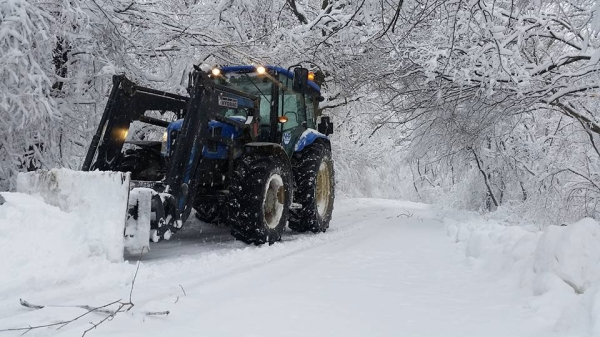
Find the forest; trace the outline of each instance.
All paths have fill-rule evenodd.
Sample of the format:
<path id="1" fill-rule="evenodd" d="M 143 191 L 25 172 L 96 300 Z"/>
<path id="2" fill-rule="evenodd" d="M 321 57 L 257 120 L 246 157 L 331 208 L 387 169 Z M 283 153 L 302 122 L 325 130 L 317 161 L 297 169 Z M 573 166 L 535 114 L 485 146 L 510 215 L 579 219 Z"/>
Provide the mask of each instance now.
<path id="1" fill-rule="evenodd" d="M 0 0 L 0 191 L 14 190 L 17 173 L 40 168 L 79 168 L 104 109 L 112 83 L 112 75 L 122 73 L 148 87 L 184 94 L 192 65 L 272 64 L 286 67 L 299 64 L 315 72 L 325 98 L 319 109 L 336 123 L 333 145 L 338 196 L 393 198 L 440 204 L 447 207 L 504 214 L 509 220 L 553 224 L 600 216 L 600 128 L 598 99 L 600 82 L 600 4 L 589 0 L 252 0 Z"/>

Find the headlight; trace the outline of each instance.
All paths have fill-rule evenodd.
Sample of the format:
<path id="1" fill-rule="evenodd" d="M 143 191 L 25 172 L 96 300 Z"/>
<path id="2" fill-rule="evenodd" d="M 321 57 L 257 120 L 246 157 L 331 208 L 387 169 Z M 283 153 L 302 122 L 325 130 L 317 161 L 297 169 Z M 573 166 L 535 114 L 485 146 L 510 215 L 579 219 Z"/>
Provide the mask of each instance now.
<path id="1" fill-rule="evenodd" d="M 162 138 L 161 147 L 161 153 L 164 155 L 168 155 L 167 152 L 167 144 L 168 136 L 167 131 L 165 131 Z"/>
<path id="2" fill-rule="evenodd" d="M 112 134 L 113 139 L 122 139 L 124 142 L 127 138 L 128 134 L 128 128 L 116 128 L 118 129 L 113 129 Z"/>

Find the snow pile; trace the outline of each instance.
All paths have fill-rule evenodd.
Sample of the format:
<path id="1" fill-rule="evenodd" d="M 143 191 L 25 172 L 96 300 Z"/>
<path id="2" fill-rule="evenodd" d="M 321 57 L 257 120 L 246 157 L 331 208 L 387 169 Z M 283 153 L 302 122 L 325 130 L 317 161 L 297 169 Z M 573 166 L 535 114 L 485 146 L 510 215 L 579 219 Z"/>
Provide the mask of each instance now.
<path id="1" fill-rule="evenodd" d="M 600 225 L 595 220 L 587 218 L 566 226 L 549 226 L 542 231 L 514 226 L 507 226 L 492 220 L 473 219 L 459 222 L 446 218 L 445 222 L 448 235 L 461 244 L 466 254 L 472 261 L 498 276 L 529 291 L 532 296 L 529 302 L 538 315 L 556 322 L 555 331 L 561 334 L 583 336 L 600 336 Z"/>
<path id="2" fill-rule="evenodd" d="M 89 283 L 99 282 L 102 278 L 115 276 L 113 269 L 124 269 L 124 264 L 114 264 L 105 257 L 112 254 L 105 246 L 102 239 L 94 237 L 82 224 L 88 223 L 78 213 L 68 213 L 46 203 L 40 197 L 19 193 L 1 193 L 6 201 L 0 208 L 0 270 L 2 270 L 0 280 L 0 305 L 16 305 L 17 301 L 13 297 L 23 296 L 30 292 L 40 291 L 82 282 Z M 106 272 L 112 269 L 112 273 Z"/>
<path id="3" fill-rule="evenodd" d="M 18 190 L 32 194 L 2 192 L 2 198 L 6 200 L 0 206 L 0 272 L 0 305 L 12 296 L 19 296 L 24 290 L 33 291 L 85 281 L 89 283 L 100 282 L 107 272 L 124 268 L 122 264 L 113 264 L 123 260 L 123 235 L 124 221 L 127 207 L 128 177 L 121 174 L 94 172 L 74 172 L 67 170 L 53 170 L 39 175 L 31 174 L 18 175 Z"/>
<path id="4" fill-rule="evenodd" d="M 52 169 L 54 170 L 19 174 L 17 178 L 17 192 L 41 196 L 44 202 L 57 207 L 64 212 L 69 213 L 74 221 L 68 224 L 61 223 L 52 225 L 48 224 L 40 227 L 40 232 L 51 230 L 61 231 L 65 226 L 70 225 L 78 238 L 83 238 L 88 244 L 91 255 L 105 257 L 112 261 L 122 261 L 124 244 L 123 240 L 124 226 L 127 209 L 129 186 L 129 178 L 128 174 L 117 172 L 89 172 L 73 171 L 65 169 Z"/>

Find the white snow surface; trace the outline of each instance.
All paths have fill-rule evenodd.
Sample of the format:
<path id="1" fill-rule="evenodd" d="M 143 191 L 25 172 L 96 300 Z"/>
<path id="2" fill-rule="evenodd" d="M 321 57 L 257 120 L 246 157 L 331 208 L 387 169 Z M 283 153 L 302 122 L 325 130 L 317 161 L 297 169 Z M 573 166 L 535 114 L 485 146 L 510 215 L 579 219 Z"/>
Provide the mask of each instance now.
<path id="1" fill-rule="evenodd" d="M 101 324 L 85 336 L 481 336 L 598 336 L 600 316 L 599 279 L 600 264 L 599 225 L 589 218 L 564 227 L 551 226 L 542 231 L 507 225 L 462 212 L 443 210 L 425 204 L 381 199 L 349 199 L 337 201 L 330 230 L 321 234 L 296 234 L 286 230 L 282 242 L 269 246 L 248 246 L 231 238 L 228 229 L 191 220 L 170 241 L 153 244 L 150 252 L 142 256 L 127 256 L 125 262 L 113 262 L 90 251 L 90 245 L 79 231 L 78 216 L 46 204 L 38 197 L 17 193 L 2 193 L 6 200 L 0 211 L 0 329 L 42 325 L 70 319 L 85 313 L 78 305 L 100 306 L 121 299 L 128 302 L 138 262 L 139 266 L 131 298 L 135 306 L 129 311 Z M 77 336 L 107 316 L 101 313 L 92 313 L 57 330 L 56 327 L 31 330 L 27 336 Z M 19 298 L 47 307 L 37 310 L 19 306 Z M 169 316 L 150 316 L 145 313 L 169 310 Z M 19 336 L 23 331 L 0 333 L 7 336 Z"/>

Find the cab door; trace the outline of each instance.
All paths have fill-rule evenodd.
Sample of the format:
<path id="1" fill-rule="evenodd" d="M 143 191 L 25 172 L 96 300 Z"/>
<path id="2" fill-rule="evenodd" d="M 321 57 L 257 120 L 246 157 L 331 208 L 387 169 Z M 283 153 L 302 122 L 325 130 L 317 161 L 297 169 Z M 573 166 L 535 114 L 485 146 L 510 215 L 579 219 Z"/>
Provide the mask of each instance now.
<path id="1" fill-rule="evenodd" d="M 280 123 L 281 137 L 280 143 L 291 157 L 294 151 L 295 145 L 302 134 L 307 128 L 306 103 L 303 94 L 292 91 L 292 81 L 283 75 L 280 74 L 280 81 L 283 85 L 280 86 L 279 101 L 278 117 L 284 116 L 288 120 L 284 123 Z"/>

